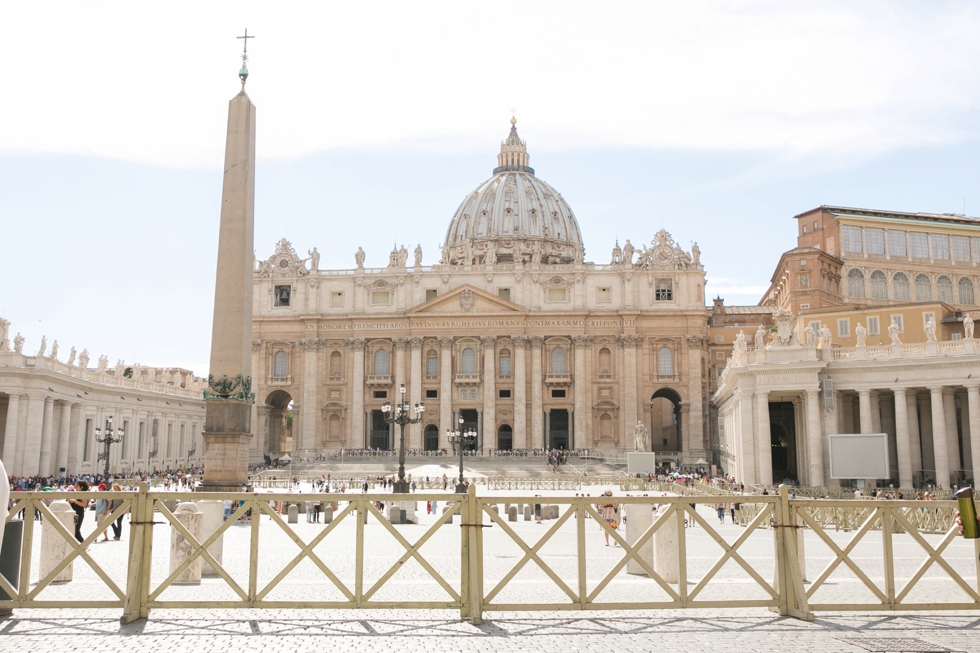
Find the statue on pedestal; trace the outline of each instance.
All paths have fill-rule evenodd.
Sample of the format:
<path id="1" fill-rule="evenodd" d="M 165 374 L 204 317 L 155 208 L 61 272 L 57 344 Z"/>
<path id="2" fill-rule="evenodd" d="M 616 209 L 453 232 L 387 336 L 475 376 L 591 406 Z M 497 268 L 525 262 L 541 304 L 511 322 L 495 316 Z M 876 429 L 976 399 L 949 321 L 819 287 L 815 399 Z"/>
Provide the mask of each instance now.
<path id="1" fill-rule="evenodd" d="M 37 353 L 36 352 L 36 357 L 40 358 L 43 357 L 47 347 L 46 336 L 42 336 L 40 347 Z"/>
<path id="2" fill-rule="evenodd" d="M 364 266 L 365 254 L 362 248 L 358 247 L 357 253 L 356 251 L 355 256 L 356 267 L 359 269 L 363 269 Z"/>
<path id="3" fill-rule="evenodd" d="M 828 326 L 823 325 L 820 330 L 819 348 L 824 349 L 830 349 L 832 342 L 832 335 Z"/>
<path id="4" fill-rule="evenodd" d="M 10 321 L 0 317 L 0 351 L 9 351 L 9 346 L 8 333 Z"/>
<path id="5" fill-rule="evenodd" d="M 638 420 L 634 432 L 634 446 L 636 451 L 650 451 L 650 446 L 649 437 L 650 431 L 645 426 L 641 420 Z"/>
<path id="6" fill-rule="evenodd" d="M 890 337 L 891 344 L 896 345 L 900 345 L 901 343 L 899 336 L 899 328 L 897 324 L 893 318 L 891 323 L 888 328 L 888 332 Z"/>
<path id="7" fill-rule="evenodd" d="M 764 350 L 765 348 L 766 331 L 762 325 L 760 325 L 755 333 L 755 342 L 756 350 Z"/>
<path id="8" fill-rule="evenodd" d="M 497 260 L 496 246 L 495 242 L 491 241 L 487 246 L 487 251 L 483 262 L 487 265 L 492 265 L 496 264 Z"/>
<path id="9" fill-rule="evenodd" d="M 734 353 L 745 353 L 747 350 L 746 339 L 743 331 L 740 330 L 735 340 L 733 348 Z"/>
<path id="10" fill-rule="evenodd" d="M 700 263 L 700 250 L 696 242 L 694 242 L 691 249 L 691 253 L 692 259 L 691 263 L 693 267 L 699 267 Z"/>
<path id="11" fill-rule="evenodd" d="M 104 374 L 106 370 L 108 362 L 108 359 L 106 355 L 99 356 L 98 365 L 96 371 L 99 374 Z"/>
<path id="12" fill-rule="evenodd" d="M 318 271 L 318 269 L 320 256 L 315 246 L 312 250 L 308 250 L 310 265 L 309 272 L 314 273 Z"/>
<path id="13" fill-rule="evenodd" d="M 928 342 L 937 342 L 936 327 L 936 323 L 934 318 L 930 317 L 926 323 L 925 328 L 926 337 Z"/>
<path id="14" fill-rule="evenodd" d="M 83 349 L 83 350 L 79 356 L 79 368 L 86 371 L 89 360 L 89 355 L 87 349 Z"/>
<path id="15" fill-rule="evenodd" d="M 855 331 L 857 346 L 860 347 L 865 347 L 867 332 L 866 328 L 859 322 L 856 327 Z"/>
<path id="16" fill-rule="evenodd" d="M 633 261 L 633 257 L 635 250 L 628 238 L 623 246 L 622 255 L 622 260 L 624 264 L 632 265 Z"/>
<path id="17" fill-rule="evenodd" d="M 22 350 L 25 339 L 21 336 L 22 335 L 18 332 L 13 341 L 14 343 L 14 351 L 18 354 L 22 354 Z"/>
<path id="18" fill-rule="evenodd" d="M 805 339 L 805 345 L 807 348 L 811 348 L 815 347 L 815 343 L 817 336 L 813 328 L 808 327 L 804 329 Z"/>
<path id="19" fill-rule="evenodd" d="M 76 350 L 74 346 L 70 350 L 69 357 L 67 361 L 67 366 L 73 366 L 76 358 Z"/>
<path id="20" fill-rule="evenodd" d="M 406 248 L 403 244 L 398 251 L 397 261 L 398 267 L 403 268 L 406 266 L 408 258 L 408 253 Z"/>
<path id="21" fill-rule="evenodd" d="M 963 322 L 964 334 L 964 338 L 969 339 L 973 339 L 974 335 L 974 322 L 972 318 L 969 314 L 964 314 Z"/>
<path id="22" fill-rule="evenodd" d="M 423 252 L 419 243 L 414 250 L 414 267 L 421 267 L 422 263 L 422 258 Z"/>
<path id="23" fill-rule="evenodd" d="M 58 348 L 58 344 L 57 340 L 54 340 L 52 346 L 51 352 L 47 359 L 54 361 L 57 360 Z"/>

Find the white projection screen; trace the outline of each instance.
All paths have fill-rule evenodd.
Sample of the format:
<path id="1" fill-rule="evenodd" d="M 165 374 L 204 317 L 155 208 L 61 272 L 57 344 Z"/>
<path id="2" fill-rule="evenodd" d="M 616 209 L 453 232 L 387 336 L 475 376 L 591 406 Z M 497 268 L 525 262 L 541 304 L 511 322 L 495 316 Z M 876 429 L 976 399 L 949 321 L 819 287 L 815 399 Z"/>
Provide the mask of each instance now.
<path id="1" fill-rule="evenodd" d="M 873 434 L 829 434 L 830 477 L 834 479 L 889 479 L 888 435 L 883 432 Z"/>

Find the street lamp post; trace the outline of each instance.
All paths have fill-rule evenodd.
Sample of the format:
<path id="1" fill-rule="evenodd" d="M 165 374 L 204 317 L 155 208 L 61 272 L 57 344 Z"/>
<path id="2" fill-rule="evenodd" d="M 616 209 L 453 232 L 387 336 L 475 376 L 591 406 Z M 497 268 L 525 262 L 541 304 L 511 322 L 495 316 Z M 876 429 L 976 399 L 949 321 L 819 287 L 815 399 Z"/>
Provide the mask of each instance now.
<path id="1" fill-rule="evenodd" d="M 97 428 L 94 431 L 96 441 L 101 444 L 104 444 L 104 451 L 98 455 L 98 460 L 105 460 L 103 479 L 107 482 L 109 477 L 110 458 L 109 455 L 111 445 L 122 441 L 124 434 L 123 428 L 113 429 L 113 417 L 109 415 L 103 437 L 103 429 Z M 113 437 L 118 434 L 119 437 Z"/>
<path id="2" fill-rule="evenodd" d="M 382 406 L 383 418 L 387 424 L 396 424 L 400 426 L 399 463 L 398 479 L 394 485 L 394 493 L 405 494 L 409 493 L 409 484 L 405 479 L 405 425 L 414 424 L 421 422 L 425 410 L 424 403 L 420 401 L 413 408 L 406 398 L 406 387 L 401 383 L 398 404 L 392 405 L 386 400 Z M 410 416 L 414 411 L 415 417 Z"/>
<path id="3" fill-rule="evenodd" d="M 459 478 L 455 489 L 455 493 L 465 494 L 467 490 L 464 480 L 463 471 L 463 459 L 464 451 L 467 447 L 471 447 L 477 442 L 477 432 L 471 428 L 468 430 L 464 431 L 463 426 L 464 420 L 460 417 L 458 430 L 446 432 L 447 439 L 452 445 L 454 449 L 459 455 Z"/>

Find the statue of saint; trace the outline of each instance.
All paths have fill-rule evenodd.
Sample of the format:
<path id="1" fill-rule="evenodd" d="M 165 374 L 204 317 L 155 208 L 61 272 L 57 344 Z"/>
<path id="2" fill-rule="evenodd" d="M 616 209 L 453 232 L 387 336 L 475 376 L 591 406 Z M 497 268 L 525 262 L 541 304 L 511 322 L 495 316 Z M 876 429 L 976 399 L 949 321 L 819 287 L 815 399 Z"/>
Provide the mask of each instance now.
<path id="1" fill-rule="evenodd" d="M 832 342 L 832 335 L 830 331 L 828 326 L 825 325 L 821 327 L 819 332 L 820 336 L 819 343 L 819 347 L 822 349 L 830 349 Z"/>
<path id="2" fill-rule="evenodd" d="M 631 266 L 633 262 L 633 257 L 635 250 L 627 238 L 623 247 L 622 262 Z"/>
<path id="3" fill-rule="evenodd" d="M 83 350 L 79 356 L 79 368 L 86 371 L 89 360 L 89 355 L 87 349 L 83 349 Z"/>
<path id="4" fill-rule="evenodd" d="M 315 246 L 312 250 L 308 250 L 310 264 L 309 271 L 313 273 L 317 272 L 319 263 L 320 256 Z"/>
<path id="5" fill-rule="evenodd" d="M 58 348 L 58 344 L 57 340 L 54 340 L 52 346 L 51 352 L 49 356 L 48 355 L 49 360 L 53 360 L 53 361 L 57 360 Z"/>
<path id="6" fill-rule="evenodd" d="M 358 269 L 362 269 L 364 266 L 365 254 L 362 248 L 358 247 L 357 253 L 356 251 L 355 256 L 356 265 Z"/>
<path id="7" fill-rule="evenodd" d="M 617 241 L 612 251 L 611 264 L 622 264 L 623 254 L 622 250 L 619 246 Z"/>
<path id="8" fill-rule="evenodd" d="M 765 339 L 766 337 L 766 331 L 762 325 L 760 325 L 755 333 L 755 342 L 756 350 L 764 350 L 766 347 Z"/>
<path id="9" fill-rule="evenodd" d="M 397 259 L 398 267 L 403 268 L 406 266 L 408 258 L 408 253 L 406 248 L 403 244 L 399 250 Z"/>
<path id="10" fill-rule="evenodd" d="M 539 243 L 533 242 L 531 245 L 531 263 L 535 265 L 540 265 L 542 259 L 543 249 Z"/>
<path id="11" fill-rule="evenodd" d="M 41 342 L 39 350 L 35 356 L 39 358 L 43 357 L 47 347 L 46 336 L 42 336 Z"/>
<path id="12" fill-rule="evenodd" d="M 497 260 L 496 245 L 494 241 L 491 241 L 487 246 L 487 251 L 483 262 L 487 265 L 492 265 L 496 264 Z"/>
<path id="13" fill-rule="evenodd" d="M 974 335 L 974 322 L 972 318 L 969 314 L 964 314 L 963 322 L 964 334 L 964 338 L 969 339 L 973 339 Z"/>
<path id="14" fill-rule="evenodd" d="M 930 317 L 925 326 L 925 330 L 928 342 L 937 342 L 936 327 L 936 323 L 934 318 Z"/>
<path id="15" fill-rule="evenodd" d="M 106 370 L 108 362 L 107 356 L 103 355 L 99 357 L 98 364 L 96 372 L 99 374 L 103 374 Z"/>
<path id="16" fill-rule="evenodd" d="M 22 335 L 18 332 L 13 341 L 14 343 L 14 351 L 18 354 L 22 354 L 22 350 L 25 339 L 21 336 Z"/>
<path id="17" fill-rule="evenodd" d="M 649 429 L 646 428 L 642 421 L 638 420 L 634 432 L 634 446 L 636 451 L 650 451 L 650 445 L 648 437 L 649 433 Z"/>
<path id="18" fill-rule="evenodd" d="M 76 358 L 76 350 L 74 346 L 70 350 L 69 357 L 67 361 L 67 366 L 73 366 Z"/>
<path id="19" fill-rule="evenodd" d="M 744 333 L 741 329 L 735 339 L 733 349 L 734 353 L 744 353 L 747 351 L 747 347 Z"/>
<path id="20" fill-rule="evenodd" d="M 856 342 L 858 347 L 862 347 L 866 346 L 866 341 L 867 331 L 865 327 L 859 322 L 855 328 Z"/>
<path id="21" fill-rule="evenodd" d="M 700 263 L 700 250 L 696 242 L 694 242 L 691 249 L 692 260 L 692 264 L 694 267 L 698 267 Z"/>
<path id="22" fill-rule="evenodd" d="M 0 317 L 0 351 L 9 351 L 9 346 L 8 333 L 10 321 Z"/>
<path id="23" fill-rule="evenodd" d="M 414 263 L 415 267 L 421 267 L 422 263 L 422 255 L 423 255 L 421 247 L 419 243 L 414 250 Z"/>
<path id="24" fill-rule="evenodd" d="M 888 328 L 888 332 L 890 336 L 891 344 L 895 345 L 897 344 L 901 344 L 899 337 L 899 328 L 894 318 Z"/>
<path id="25" fill-rule="evenodd" d="M 816 335 L 813 329 L 808 327 L 804 329 L 805 337 L 805 346 L 808 348 L 813 348 L 815 345 Z"/>

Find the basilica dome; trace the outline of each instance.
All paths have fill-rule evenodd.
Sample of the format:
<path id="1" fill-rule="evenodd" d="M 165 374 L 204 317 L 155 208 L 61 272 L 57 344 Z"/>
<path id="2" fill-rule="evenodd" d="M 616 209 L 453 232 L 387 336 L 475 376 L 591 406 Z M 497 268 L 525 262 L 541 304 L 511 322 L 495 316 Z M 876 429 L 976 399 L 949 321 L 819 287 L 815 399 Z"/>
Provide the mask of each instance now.
<path id="1" fill-rule="evenodd" d="M 443 247 L 442 263 L 453 265 L 487 264 L 521 262 L 536 264 L 582 263 L 584 252 L 580 230 L 571 208 L 554 188 L 536 176 L 529 164 L 525 141 L 520 140 L 516 128 L 516 120 L 512 119 L 509 137 L 502 142 L 498 162 L 492 177 L 481 184 L 464 199 L 452 218 Z"/>

